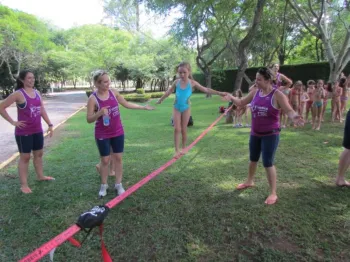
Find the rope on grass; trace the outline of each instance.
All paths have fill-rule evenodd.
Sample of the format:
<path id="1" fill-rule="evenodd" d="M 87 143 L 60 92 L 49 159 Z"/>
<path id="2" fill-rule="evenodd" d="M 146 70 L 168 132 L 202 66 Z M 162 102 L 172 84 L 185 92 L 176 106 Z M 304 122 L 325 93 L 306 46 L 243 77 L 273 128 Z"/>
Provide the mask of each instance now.
<path id="1" fill-rule="evenodd" d="M 64 231 L 29 254 L 20 260 L 19 262 L 34 262 L 39 260 L 49 253 L 57 247 L 66 241 L 71 241 L 72 236 L 79 232 L 81 228 L 75 224 Z M 182 157 L 182 155 L 176 159 L 175 157 L 157 169 L 129 188 L 122 195 L 118 196 L 111 200 L 106 204 L 109 208 L 113 208 L 129 196 L 162 172 Z M 184 151 L 187 152 L 193 147 L 211 130 L 232 107 L 233 105 L 223 113 L 206 129 L 188 146 L 186 147 Z"/>

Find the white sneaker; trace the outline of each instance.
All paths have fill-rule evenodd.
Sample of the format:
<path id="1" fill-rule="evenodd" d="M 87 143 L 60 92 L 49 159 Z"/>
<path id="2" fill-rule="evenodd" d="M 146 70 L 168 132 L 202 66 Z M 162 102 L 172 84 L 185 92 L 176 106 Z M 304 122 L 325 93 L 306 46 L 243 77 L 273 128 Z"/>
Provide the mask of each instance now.
<path id="1" fill-rule="evenodd" d="M 108 184 L 101 184 L 100 190 L 99 192 L 99 196 L 102 197 L 106 196 L 107 194 Z"/>
<path id="2" fill-rule="evenodd" d="M 124 193 L 125 191 L 122 185 L 123 184 L 115 184 L 115 189 L 118 196 Z"/>

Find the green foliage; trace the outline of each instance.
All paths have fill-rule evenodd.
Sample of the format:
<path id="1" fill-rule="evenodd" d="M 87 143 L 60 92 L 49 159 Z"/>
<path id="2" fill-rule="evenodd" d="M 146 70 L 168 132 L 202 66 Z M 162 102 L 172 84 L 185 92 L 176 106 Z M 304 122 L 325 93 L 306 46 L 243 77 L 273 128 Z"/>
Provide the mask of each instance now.
<path id="1" fill-rule="evenodd" d="M 164 92 L 152 92 L 154 93 L 150 93 L 150 97 L 153 98 L 159 98 L 163 96 L 164 94 Z"/>
<path id="2" fill-rule="evenodd" d="M 139 89 L 136 89 L 136 93 L 139 94 L 145 94 L 145 90 L 141 88 L 137 88 Z"/>
<path id="3" fill-rule="evenodd" d="M 123 95 L 123 96 L 127 101 L 136 102 L 141 102 L 139 103 L 147 102 L 151 97 L 151 95 L 147 94 L 129 94 L 127 95 Z"/>
<path id="4" fill-rule="evenodd" d="M 90 91 L 86 91 L 87 98 L 88 97 L 90 97 L 93 92 L 94 91 L 88 90 Z"/>
<path id="5" fill-rule="evenodd" d="M 329 63 L 325 62 L 320 63 L 314 63 L 295 65 L 285 65 L 280 67 L 280 72 L 284 74 L 295 82 L 295 81 L 300 80 L 305 84 L 310 79 L 316 80 L 321 78 L 328 82 L 328 78 L 330 70 Z M 236 77 L 237 70 L 219 70 L 213 72 L 212 88 L 216 90 L 228 92 L 232 92 L 234 89 L 234 81 Z M 256 73 L 259 67 L 252 67 L 247 69 L 245 73 L 251 79 L 255 79 Z M 205 83 L 205 78 L 203 74 L 198 73 L 193 75 L 194 79 L 200 83 L 204 85 Z M 241 88 L 244 93 L 248 92 L 249 86 L 247 82 L 243 80 L 242 88 Z M 344 72 L 346 75 L 350 74 L 350 63 L 345 67 Z"/>

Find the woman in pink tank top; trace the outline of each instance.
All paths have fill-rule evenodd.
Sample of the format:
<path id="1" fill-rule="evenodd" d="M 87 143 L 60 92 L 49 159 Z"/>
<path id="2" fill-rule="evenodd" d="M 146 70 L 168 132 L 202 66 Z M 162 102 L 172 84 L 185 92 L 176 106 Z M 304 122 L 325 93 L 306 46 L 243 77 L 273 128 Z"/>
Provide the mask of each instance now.
<path id="1" fill-rule="evenodd" d="M 273 73 L 267 68 L 260 68 L 256 75 L 256 83 L 257 89 L 252 89 L 246 97 L 239 99 L 231 95 L 227 95 L 226 98 L 234 103 L 238 106 L 243 106 L 250 103 L 252 119 L 251 133 L 249 145 L 250 153 L 250 161 L 247 181 L 245 183 L 238 185 L 237 189 L 243 189 L 255 186 L 254 185 L 254 178 L 260 156 L 262 153 L 263 164 L 265 168 L 270 186 L 270 194 L 264 202 L 269 205 L 276 203 L 277 199 L 276 186 L 276 178 L 277 176 L 274 164 L 274 157 L 279 141 L 279 134 L 280 130 L 279 119 L 279 115 L 281 108 L 296 125 L 302 125 L 304 124 L 302 119 L 291 107 L 286 96 L 272 85 Z"/>
<path id="2" fill-rule="evenodd" d="M 105 71 L 97 71 L 93 77 L 94 84 L 97 89 L 88 99 L 87 108 L 87 122 L 91 123 L 95 122 L 95 139 L 100 155 L 100 162 L 99 169 L 101 177 L 101 184 L 99 194 L 100 197 L 104 197 L 107 193 L 108 186 L 107 182 L 109 169 L 109 164 L 112 158 L 114 165 L 114 170 L 116 178 L 115 183 L 115 189 L 117 194 L 120 195 L 125 192 L 121 182 L 123 170 L 122 167 L 122 156 L 124 149 L 124 130 L 121 121 L 119 104 L 126 108 L 131 109 L 153 110 L 154 108 L 148 105 L 143 106 L 127 102 L 116 89 L 110 89 L 110 79 L 108 75 Z"/>
<path id="3" fill-rule="evenodd" d="M 22 193 L 30 193 L 32 192 L 27 183 L 28 169 L 31 152 L 33 152 L 33 162 L 37 176 L 38 181 L 49 180 L 53 180 L 54 178 L 43 175 L 43 166 L 42 162 L 44 138 L 41 122 L 41 117 L 48 125 L 48 133 L 51 138 L 53 131 L 53 126 L 47 114 L 39 92 L 34 89 L 35 78 L 33 73 L 27 70 L 23 70 L 18 74 L 16 91 L 13 93 L 0 104 L 0 113 L 2 117 L 15 127 L 15 136 L 20 156 L 18 164 L 18 169 Z M 17 107 L 18 116 L 16 121 L 11 118 L 5 109 L 14 103 L 16 103 Z"/>

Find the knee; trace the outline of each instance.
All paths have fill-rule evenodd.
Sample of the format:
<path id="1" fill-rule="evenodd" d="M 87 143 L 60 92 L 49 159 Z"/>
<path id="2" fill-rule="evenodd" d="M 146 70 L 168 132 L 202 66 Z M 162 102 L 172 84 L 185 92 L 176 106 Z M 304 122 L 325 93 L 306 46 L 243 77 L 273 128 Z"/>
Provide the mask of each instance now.
<path id="1" fill-rule="evenodd" d="M 118 155 L 120 154 L 113 156 L 113 161 L 116 163 L 120 164 L 122 161 L 122 155 Z"/>
<path id="2" fill-rule="evenodd" d="M 174 130 L 175 133 L 181 133 L 182 131 L 181 127 L 175 127 Z"/>
<path id="3" fill-rule="evenodd" d="M 109 164 L 110 159 L 109 155 L 108 157 L 102 157 L 101 160 L 101 165 L 104 165 L 105 166 Z"/>
<path id="4" fill-rule="evenodd" d="M 39 152 L 37 152 L 33 154 L 34 158 L 34 159 L 38 159 L 43 157 L 43 152 L 41 151 Z"/>
<path id="5" fill-rule="evenodd" d="M 28 163 L 30 160 L 30 154 L 21 154 L 20 159 L 22 162 Z"/>

